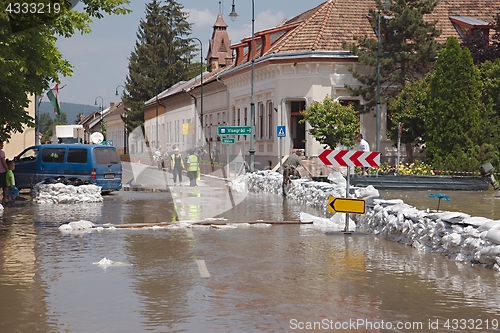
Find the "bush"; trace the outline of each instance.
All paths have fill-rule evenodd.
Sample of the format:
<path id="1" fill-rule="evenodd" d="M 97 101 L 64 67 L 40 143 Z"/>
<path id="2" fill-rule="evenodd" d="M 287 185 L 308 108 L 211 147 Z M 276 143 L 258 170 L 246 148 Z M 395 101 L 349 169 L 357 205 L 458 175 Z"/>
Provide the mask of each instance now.
<path id="1" fill-rule="evenodd" d="M 400 163 L 399 167 L 395 166 L 391 166 L 386 162 L 382 163 L 378 168 L 371 168 L 367 170 L 367 174 L 382 174 L 386 175 L 389 174 L 412 175 L 433 175 L 435 174 L 432 166 L 418 160 L 414 160 L 416 161 L 412 163 Z"/>

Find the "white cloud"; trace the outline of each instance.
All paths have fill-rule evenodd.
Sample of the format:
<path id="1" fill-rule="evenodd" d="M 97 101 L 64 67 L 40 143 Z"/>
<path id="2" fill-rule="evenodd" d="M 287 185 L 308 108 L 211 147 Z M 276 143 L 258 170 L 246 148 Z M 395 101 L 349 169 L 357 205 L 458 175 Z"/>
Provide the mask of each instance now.
<path id="1" fill-rule="evenodd" d="M 214 14 L 208 9 L 201 10 L 189 8 L 186 8 L 185 11 L 188 12 L 189 16 L 188 18 L 188 22 L 193 24 L 193 29 L 197 29 L 209 27 L 212 27 L 216 20 L 217 16 Z"/>

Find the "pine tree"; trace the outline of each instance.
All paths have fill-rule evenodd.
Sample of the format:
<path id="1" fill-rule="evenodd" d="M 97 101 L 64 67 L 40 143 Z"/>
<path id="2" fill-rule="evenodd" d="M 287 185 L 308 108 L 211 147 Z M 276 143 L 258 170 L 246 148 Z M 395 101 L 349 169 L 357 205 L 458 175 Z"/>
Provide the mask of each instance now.
<path id="1" fill-rule="evenodd" d="M 479 69 L 475 65 L 468 49 L 461 49 L 458 40 L 453 37 L 449 37 L 445 47 L 439 54 L 430 84 L 429 112 L 425 122 L 426 142 L 426 157 L 430 163 L 437 167 L 458 169 L 461 165 L 465 166 L 464 159 L 473 160 L 477 157 L 473 155 L 478 144 L 480 117 L 480 103 L 482 87 Z"/>
<path id="2" fill-rule="evenodd" d="M 344 42 L 343 46 L 357 56 L 360 63 L 376 68 L 378 55 L 378 10 L 380 10 L 380 28 L 381 32 L 380 61 L 380 75 L 381 96 L 389 97 L 397 95 L 407 83 L 414 82 L 423 78 L 425 74 L 431 71 L 437 54 L 438 44 L 434 39 L 440 35 L 440 31 L 436 29 L 436 22 L 428 22 L 424 21 L 424 15 L 432 12 L 439 0 L 401 0 L 393 1 L 389 12 L 383 12 L 382 0 L 376 0 L 377 10 L 369 9 L 370 21 L 375 33 L 373 36 L 354 37 L 355 43 L 351 44 Z M 373 75 L 363 75 L 352 68 L 351 73 L 363 86 L 358 87 L 345 86 L 353 96 L 362 96 L 366 103 L 363 111 L 367 112 L 376 105 L 377 71 L 373 71 Z"/>
<path id="3" fill-rule="evenodd" d="M 173 0 L 165 0 L 166 4 L 162 6 L 161 1 L 154 0 L 146 5 L 146 18 L 140 21 L 135 48 L 129 59 L 129 72 L 126 79 L 126 87 L 123 98 L 127 115 L 123 118 L 130 133 L 136 128 L 142 125 L 144 121 L 143 108 L 146 101 L 157 95 L 162 91 L 181 81 L 189 79 L 190 62 L 193 57 L 194 45 L 189 37 L 191 30 L 191 24 L 187 22 L 187 13 L 182 11 L 183 6 Z"/>

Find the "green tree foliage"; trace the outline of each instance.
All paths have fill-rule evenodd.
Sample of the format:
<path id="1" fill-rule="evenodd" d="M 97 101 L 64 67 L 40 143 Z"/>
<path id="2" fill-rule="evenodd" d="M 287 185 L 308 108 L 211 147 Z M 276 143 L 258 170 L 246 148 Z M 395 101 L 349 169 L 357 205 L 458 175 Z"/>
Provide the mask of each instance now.
<path id="1" fill-rule="evenodd" d="M 61 112 L 61 114 L 56 115 L 53 120 L 49 113 L 44 112 L 39 115 L 39 130 L 42 135 L 41 143 L 42 142 L 50 141 L 52 136 L 53 130 L 53 125 L 67 125 L 67 115 L 65 112 Z"/>
<path id="2" fill-rule="evenodd" d="M 195 47 L 189 37 L 191 30 L 191 25 L 187 20 L 188 13 L 183 12 L 183 6 L 173 0 L 166 0 L 163 6 L 160 1 L 154 0 L 146 5 L 145 19 L 140 21 L 135 48 L 129 59 L 129 72 L 127 76 L 123 98 L 127 115 L 123 118 L 130 133 L 136 128 L 142 125 L 144 121 L 143 109 L 144 103 L 166 89 L 179 82 L 189 79 L 190 64 Z"/>
<path id="3" fill-rule="evenodd" d="M 44 112 L 44 113 L 39 114 L 38 121 L 39 131 L 41 134 L 45 134 L 52 126 L 54 123 L 53 119 L 52 118 L 49 113 Z"/>
<path id="4" fill-rule="evenodd" d="M 376 68 L 378 55 L 378 10 L 381 10 L 380 28 L 381 32 L 380 63 L 380 74 L 381 98 L 395 96 L 403 89 L 406 84 L 420 79 L 431 70 L 437 54 L 438 44 L 434 39 L 442 33 L 436 29 L 436 22 L 428 22 L 424 20 L 424 15 L 431 13 L 437 5 L 438 0 L 393 0 L 389 12 L 383 12 L 382 0 L 375 0 L 377 7 L 377 11 L 373 9 L 369 10 L 370 21 L 375 33 L 372 37 L 365 36 L 359 37 L 354 37 L 355 43 L 351 44 L 344 42 L 343 47 L 358 57 L 360 63 Z M 355 69 L 351 69 L 353 76 L 363 85 L 359 87 L 345 86 L 353 96 L 361 95 L 366 102 L 364 108 L 365 113 L 375 106 L 376 102 L 377 74 L 376 70 L 369 74 L 360 73 Z"/>
<path id="5" fill-rule="evenodd" d="M 359 130 L 360 124 L 358 116 L 358 112 L 354 109 L 352 105 L 344 106 L 327 96 L 322 102 L 314 101 L 302 114 L 304 119 L 300 122 L 308 122 L 310 125 L 309 133 L 319 142 L 327 148 L 335 149 L 337 145 L 352 147 L 355 140 L 355 135 Z"/>
<path id="6" fill-rule="evenodd" d="M 497 170 L 500 169 L 500 162 L 498 154 L 500 151 L 500 133 L 498 129 L 500 128 L 500 58 L 493 61 L 486 60 L 480 68 L 481 80 L 483 88 L 481 98 L 481 130 L 479 133 L 479 141 L 488 153 L 480 153 L 478 159 L 481 163 L 490 162 Z"/>
<path id="7" fill-rule="evenodd" d="M 430 83 L 429 116 L 425 123 L 426 143 L 426 157 L 430 163 L 437 167 L 441 168 L 457 170 L 456 166 L 462 163 L 462 168 L 473 166 L 463 161 L 472 161 L 476 153 L 479 134 L 480 114 L 480 102 L 482 85 L 479 70 L 475 65 L 468 49 L 461 49 L 457 39 L 452 37 L 447 40 L 446 46 L 440 53 Z"/>
<path id="8" fill-rule="evenodd" d="M 2 108 L 0 115 L 0 140 L 8 140 L 14 132 L 22 132 L 24 126 L 34 127 L 34 120 L 26 111 L 32 95 L 36 94 L 40 95 L 53 82 L 58 82 L 60 75 L 66 76 L 72 74 L 72 66 L 63 57 L 56 46 L 57 37 L 70 37 L 77 31 L 84 33 L 90 33 L 89 23 L 92 17 L 101 18 L 105 14 L 123 14 L 129 12 L 123 5 L 128 4 L 129 0 L 81 0 L 85 5 L 85 12 L 70 11 L 70 0 L 65 0 L 62 11 L 57 15 L 47 16 L 35 14 L 27 15 L 22 15 L 7 11 L 7 6 L 12 1 L 0 0 L 0 73 L 5 74 L 0 76 L 0 85 L 2 89 L 0 93 L 0 104 Z"/>
<path id="9" fill-rule="evenodd" d="M 55 115 L 55 117 L 54 124 L 59 125 L 67 125 L 67 114 L 65 112 L 61 112 L 60 114 Z"/>
<path id="10" fill-rule="evenodd" d="M 388 105 L 388 116 L 390 120 L 389 138 L 395 142 L 398 140 L 398 123 L 402 122 L 402 130 L 401 143 L 405 144 L 409 162 L 413 162 L 413 147 L 424 143 L 425 133 L 425 120 L 428 116 L 429 88 L 429 75 L 426 78 L 406 85 L 400 94 L 395 97 Z"/>
<path id="11" fill-rule="evenodd" d="M 80 112 L 80 113 L 77 114 L 74 121 L 74 124 L 79 124 L 82 119 L 84 118 L 84 114 Z"/>

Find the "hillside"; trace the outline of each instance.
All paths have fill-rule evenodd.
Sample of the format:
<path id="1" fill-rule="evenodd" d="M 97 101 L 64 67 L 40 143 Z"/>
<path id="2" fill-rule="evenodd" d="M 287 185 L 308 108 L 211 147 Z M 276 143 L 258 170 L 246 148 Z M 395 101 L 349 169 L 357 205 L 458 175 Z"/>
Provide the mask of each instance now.
<path id="1" fill-rule="evenodd" d="M 72 124 L 75 122 L 76 118 L 79 113 L 84 113 L 82 114 L 87 115 L 95 111 L 98 111 L 98 106 L 79 104 L 70 103 L 66 103 L 62 102 L 60 104 L 62 112 L 66 113 L 67 117 L 68 124 Z M 54 118 L 53 107 L 50 102 L 41 102 L 39 113 L 49 113 L 53 119 Z"/>

